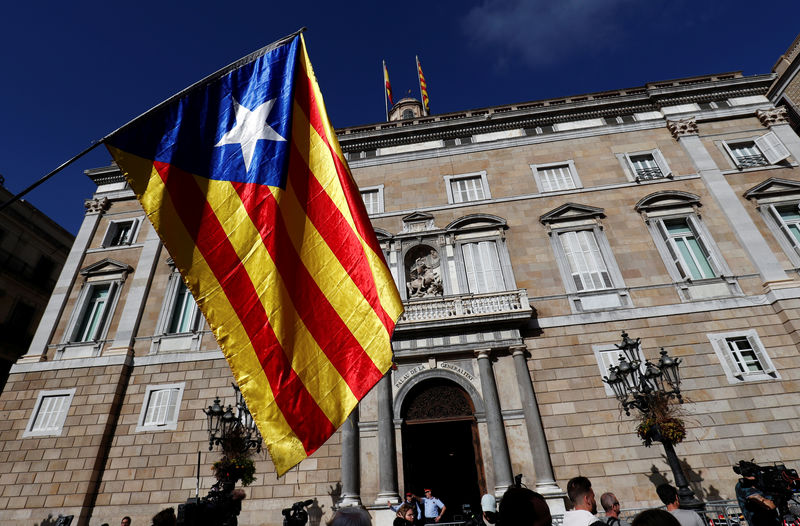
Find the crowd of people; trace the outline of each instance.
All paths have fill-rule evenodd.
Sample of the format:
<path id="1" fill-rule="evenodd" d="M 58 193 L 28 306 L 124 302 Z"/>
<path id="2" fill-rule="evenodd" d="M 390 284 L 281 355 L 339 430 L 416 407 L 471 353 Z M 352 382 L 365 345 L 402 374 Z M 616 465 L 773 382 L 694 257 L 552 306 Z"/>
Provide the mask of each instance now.
<path id="1" fill-rule="evenodd" d="M 679 497 L 676 488 L 668 484 L 657 486 L 656 493 L 667 509 L 648 509 L 637 514 L 630 524 L 620 517 L 620 503 L 614 493 L 607 492 L 600 495 L 600 503 L 605 513 L 602 519 L 597 516 L 597 501 L 589 479 L 581 476 L 570 479 L 567 485 L 567 495 L 574 508 L 564 514 L 562 526 L 708 526 L 699 513 L 679 508 Z M 552 519 L 548 504 L 543 496 L 527 488 L 514 486 L 505 491 L 498 508 L 494 495 L 488 494 L 482 496 L 480 513 L 471 518 L 472 526 L 551 526 Z M 397 513 L 392 526 L 418 526 L 439 523 L 446 510 L 445 504 L 434 496 L 430 488 L 426 488 L 421 498 L 408 491 L 402 503 L 394 505 L 387 503 L 390 509 Z M 778 524 L 775 505 L 769 497 L 748 484 L 746 476 L 736 487 L 736 492 L 743 515 L 750 526 L 772 526 Z M 370 515 L 366 510 L 356 507 L 345 507 L 337 511 L 327 526 L 372 526 Z M 152 526 L 176 526 L 176 518 L 174 508 L 167 508 L 152 518 Z M 131 518 L 126 516 L 121 520 L 121 526 L 131 526 Z M 239 503 L 244 497 L 244 491 L 238 490 L 241 494 L 238 499 Z"/>
<path id="2" fill-rule="evenodd" d="M 605 514 L 602 519 L 597 516 L 597 501 L 589 479 L 580 475 L 570 480 L 567 485 L 567 495 L 574 508 L 564 514 L 562 526 L 708 526 L 704 518 L 696 512 L 680 508 L 677 489 L 669 484 L 663 484 L 657 487 L 656 492 L 667 509 L 649 509 L 638 513 L 630 524 L 620 517 L 620 502 L 613 492 L 602 493 L 599 500 Z M 505 491 L 498 509 L 494 496 L 485 493 L 481 500 L 481 513 L 471 521 L 476 526 L 548 526 L 553 522 L 549 508 L 543 496 L 529 489 L 515 486 Z M 433 496 L 430 489 L 425 489 L 425 497 L 419 498 L 411 492 L 406 493 L 404 503 L 388 506 L 397 513 L 392 526 L 417 526 L 439 522 L 446 508 L 443 502 Z M 775 505 L 768 497 L 753 489 L 741 488 L 737 485 L 737 495 L 744 516 L 750 526 L 770 526 L 777 525 L 776 515 L 767 513 L 775 509 Z M 363 513 L 359 522 L 338 522 L 335 516 L 328 526 L 370 526 L 369 514 Z"/>

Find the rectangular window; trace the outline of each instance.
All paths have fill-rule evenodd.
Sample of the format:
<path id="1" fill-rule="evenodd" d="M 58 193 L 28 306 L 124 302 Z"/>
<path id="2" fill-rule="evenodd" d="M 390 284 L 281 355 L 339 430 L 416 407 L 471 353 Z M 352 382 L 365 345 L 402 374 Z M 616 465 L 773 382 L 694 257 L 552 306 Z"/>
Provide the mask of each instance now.
<path id="1" fill-rule="evenodd" d="M 663 156 L 659 150 L 653 150 L 646 152 L 641 152 L 624 155 L 635 181 L 651 180 L 660 179 L 667 177 L 671 177 L 671 172 Z"/>
<path id="2" fill-rule="evenodd" d="M 75 388 L 70 390 L 44 391 L 39 393 L 34 408 L 23 436 L 35 436 L 58 435 L 61 433 L 71 402 L 75 392 Z"/>
<path id="3" fill-rule="evenodd" d="M 106 232 L 102 246 L 107 247 L 124 246 L 132 244 L 134 241 L 138 224 L 138 219 L 131 219 L 129 220 L 115 221 L 110 224 Z"/>
<path id="4" fill-rule="evenodd" d="M 570 269 L 571 275 L 578 292 L 607 289 L 613 287 L 609 272 L 602 255 L 593 231 L 589 230 L 562 232 L 558 236 Z"/>
<path id="5" fill-rule="evenodd" d="M 480 177 L 470 177 L 451 180 L 451 185 L 453 200 L 456 203 L 471 201 L 484 200 L 484 195 L 483 188 Z"/>
<path id="6" fill-rule="evenodd" d="M 790 153 L 787 149 L 772 131 L 753 140 L 748 140 L 732 141 L 723 143 L 725 147 L 739 169 L 752 168 L 773 165 L 789 157 Z"/>
<path id="7" fill-rule="evenodd" d="M 486 172 L 483 171 L 474 173 L 455 175 L 457 176 L 444 176 L 446 190 L 449 203 L 459 203 L 491 199 Z"/>
<path id="8" fill-rule="evenodd" d="M 361 196 L 366 208 L 368 214 L 372 215 L 373 214 L 380 213 L 380 208 L 379 193 L 377 189 L 376 190 L 362 191 Z"/>
<path id="9" fill-rule="evenodd" d="M 183 281 L 179 279 L 178 289 L 176 293 L 175 303 L 172 311 L 168 329 L 168 333 L 171 334 L 191 332 L 196 329 L 196 317 L 197 309 L 195 300 Z"/>
<path id="10" fill-rule="evenodd" d="M 747 141 L 745 142 L 733 143 L 728 145 L 732 156 L 737 165 L 741 168 L 749 168 L 753 167 L 766 166 L 769 164 L 761 152 L 755 145 L 754 141 Z"/>
<path id="11" fill-rule="evenodd" d="M 473 293 L 481 293 L 503 291 L 505 287 L 496 244 L 493 240 L 475 243 L 465 243 L 462 248 L 469 291 Z"/>
<path id="12" fill-rule="evenodd" d="M 660 223 L 666 244 L 675 265 L 683 278 L 696 280 L 714 278 L 716 274 L 711 256 L 695 229 L 688 219 L 684 218 L 667 219 Z"/>
<path id="13" fill-rule="evenodd" d="M 111 283 L 89 285 L 89 289 L 76 330 L 72 339 L 73 342 L 84 342 L 95 341 L 101 337 L 109 308 L 113 286 Z"/>
<path id="14" fill-rule="evenodd" d="M 774 210 L 780 225 L 792 245 L 796 247 L 800 246 L 800 210 L 796 204 L 781 206 L 775 206 Z"/>
<path id="15" fill-rule="evenodd" d="M 541 193 L 573 189 L 581 187 L 580 181 L 574 168 L 572 161 L 562 164 L 536 165 L 531 165 L 538 188 Z"/>
<path id="16" fill-rule="evenodd" d="M 725 341 L 731 354 L 732 359 L 740 373 L 744 374 L 764 372 L 764 368 L 757 356 L 756 352 L 747 337 L 742 336 L 740 337 L 734 337 L 726 338 Z"/>
<path id="17" fill-rule="evenodd" d="M 754 329 L 743 331 L 726 333 L 708 334 L 709 339 L 721 363 L 730 382 L 735 383 L 746 381 L 771 380 L 780 377 Z"/>
<path id="18" fill-rule="evenodd" d="M 153 386 L 147 386 L 144 402 L 140 413 L 137 431 L 176 429 L 178 416 L 184 385 L 184 383 Z"/>

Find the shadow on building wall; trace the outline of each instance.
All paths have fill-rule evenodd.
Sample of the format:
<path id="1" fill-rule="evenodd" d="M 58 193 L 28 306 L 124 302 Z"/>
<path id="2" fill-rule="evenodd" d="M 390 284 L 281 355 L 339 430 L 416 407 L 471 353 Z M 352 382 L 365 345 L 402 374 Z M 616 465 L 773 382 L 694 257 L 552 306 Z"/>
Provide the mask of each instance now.
<path id="1" fill-rule="evenodd" d="M 707 489 L 703 487 L 703 483 L 702 470 L 694 470 L 688 462 L 686 458 L 678 460 L 682 469 L 689 482 L 689 485 L 697 498 L 704 501 L 709 501 L 724 500 L 717 488 L 710 484 Z M 674 485 L 674 482 L 659 470 L 655 465 L 651 465 L 650 472 L 647 476 L 653 486 L 656 487 L 662 484 L 667 483 Z M 666 463 L 666 457 L 662 456 L 662 457 Z"/>

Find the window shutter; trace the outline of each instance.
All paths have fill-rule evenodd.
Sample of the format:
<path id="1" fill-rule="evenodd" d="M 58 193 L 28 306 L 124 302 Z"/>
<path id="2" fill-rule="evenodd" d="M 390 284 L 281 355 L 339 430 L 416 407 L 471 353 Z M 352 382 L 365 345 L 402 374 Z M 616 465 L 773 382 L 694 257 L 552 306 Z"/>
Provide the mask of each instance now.
<path id="1" fill-rule="evenodd" d="M 668 233 L 665 224 L 660 218 L 655 221 L 658 229 L 666 246 L 673 263 L 681 278 L 682 279 L 687 279 L 687 274 L 683 267 L 683 264 L 680 258 L 678 249 L 674 241 Z"/>
<path id="2" fill-rule="evenodd" d="M 728 142 L 722 142 L 722 144 L 724 148 L 727 152 L 729 156 L 733 161 L 735 166 L 737 167 L 741 167 L 739 160 L 737 158 L 727 143 Z"/>
<path id="3" fill-rule="evenodd" d="M 629 154 L 625 153 L 624 156 L 630 175 L 632 180 L 636 180 L 638 176 L 635 168 Z"/>
<path id="4" fill-rule="evenodd" d="M 763 372 L 772 376 L 776 375 L 775 374 L 775 370 L 767 356 L 759 341 L 749 336 L 747 338 L 756 356 L 763 369 Z"/>
<path id="5" fill-rule="evenodd" d="M 654 150 L 652 153 L 654 159 L 658 165 L 664 177 L 671 177 L 672 173 L 668 166 L 666 161 L 662 153 L 658 150 Z"/>
<path id="6" fill-rule="evenodd" d="M 724 337 L 714 336 L 709 336 L 712 345 L 720 351 L 719 353 L 723 358 L 725 362 L 723 365 L 730 371 L 731 375 L 739 380 L 743 380 L 743 374 L 739 369 L 732 355 L 732 351 L 727 341 Z"/>
<path id="7" fill-rule="evenodd" d="M 800 249 L 800 245 L 797 239 L 791 231 L 789 227 L 782 217 L 781 217 L 780 213 L 775 206 L 771 204 L 767 206 L 769 213 L 777 224 L 784 234 L 786 238 L 795 250 Z"/>
<path id="8" fill-rule="evenodd" d="M 754 140 L 755 144 L 761 151 L 764 156 L 770 164 L 775 164 L 789 157 L 790 153 L 787 148 L 783 145 L 774 132 L 770 132 Z"/>

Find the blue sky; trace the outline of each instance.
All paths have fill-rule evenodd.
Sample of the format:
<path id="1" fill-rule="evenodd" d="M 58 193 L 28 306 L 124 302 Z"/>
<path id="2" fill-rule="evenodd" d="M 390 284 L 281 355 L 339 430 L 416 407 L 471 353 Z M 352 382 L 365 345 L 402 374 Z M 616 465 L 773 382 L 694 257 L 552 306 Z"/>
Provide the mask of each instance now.
<path id="1" fill-rule="evenodd" d="M 738 70 L 748 74 L 767 73 L 800 31 L 800 1 L 778 0 L 769 3 L 693 0 L 441 0 L 430 2 L 212 2 L 207 0 L 114 2 L 103 1 L 33 2 L 4 4 L 0 30 L 0 122 L 5 130 L 0 145 L 0 171 L 7 187 L 16 193 L 96 140 L 178 91 L 223 66 L 304 25 L 310 53 L 333 124 L 340 127 L 378 122 L 384 118 L 381 60 L 386 59 L 396 100 L 409 90 L 418 98 L 414 55 L 420 56 L 428 85 L 432 112 L 438 113 L 641 85 L 651 81 Z M 91 196 L 94 187 L 82 170 L 110 163 L 104 148 L 99 148 L 27 196 L 28 200 L 75 234 L 83 217 L 83 200 Z"/>

